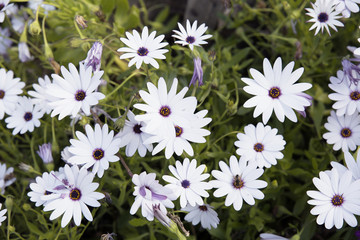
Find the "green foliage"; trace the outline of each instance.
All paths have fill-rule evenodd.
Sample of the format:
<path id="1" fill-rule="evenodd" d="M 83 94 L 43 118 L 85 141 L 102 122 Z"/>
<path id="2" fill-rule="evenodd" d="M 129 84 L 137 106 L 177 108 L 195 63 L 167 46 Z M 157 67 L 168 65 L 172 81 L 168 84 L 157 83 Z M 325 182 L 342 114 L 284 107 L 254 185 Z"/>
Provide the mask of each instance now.
<path id="1" fill-rule="evenodd" d="M 262 61 L 265 56 L 272 62 L 280 55 L 284 64 L 295 60 L 295 68 L 304 67 L 305 71 L 300 81 L 312 83 L 313 87 L 308 92 L 314 99 L 313 105 L 308 109 L 306 118 L 298 117 L 298 124 L 287 120 L 282 124 L 273 116 L 268 125 L 277 128 L 287 142 L 283 158 L 277 165 L 267 169 L 262 177 L 269 184 L 263 191 L 266 197 L 252 206 L 245 204 L 239 212 L 224 206 L 224 199 L 211 196 L 205 201 L 213 206 L 219 215 L 220 223 L 217 229 L 205 230 L 198 225 L 193 227 L 190 223 L 185 223 L 185 228 L 191 232 L 189 239 L 201 238 L 224 239 L 257 239 L 260 232 L 271 232 L 295 239 L 353 239 L 355 230 L 345 226 L 340 231 L 328 230 L 316 224 L 315 217 L 311 215 L 306 190 L 313 189 L 312 178 L 318 176 L 319 171 L 329 169 L 330 161 L 340 161 L 344 158 L 341 152 L 334 152 L 322 137 L 325 130 L 323 126 L 330 111 L 332 102 L 326 97 L 330 91 L 328 87 L 329 79 L 341 66 L 341 59 L 351 53 L 345 47 L 357 44 L 359 16 L 355 15 L 345 20 L 345 26 L 331 36 L 321 33 L 316 36 L 307 29 L 311 26 L 303 8 L 311 6 L 309 2 L 293 0 L 249 1 L 233 0 L 232 7 L 217 17 L 221 23 L 216 29 L 208 30 L 214 36 L 205 47 L 196 49 L 201 57 L 204 73 L 204 85 L 200 87 L 191 87 L 188 93 L 198 98 L 198 110 L 207 109 L 212 120 L 208 127 L 211 132 L 205 144 L 192 144 L 195 153 L 194 158 L 207 166 L 206 172 L 217 169 L 219 160 L 227 161 L 235 152 L 236 133 L 242 132 L 245 125 L 262 121 L 252 117 L 253 109 L 245 109 L 242 105 L 251 96 L 243 91 L 244 84 L 240 77 L 249 77 L 248 68 L 254 68 L 262 71 Z M 26 83 L 25 94 L 40 77 L 54 73 L 53 64 L 45 55 L 45 43 L 41 34 L 45 34 L 55 61 L 63 66 L 84 60 L 87 52 L 95 41 L 100 41 L 104 47 L 101 64 L 107 84 L 99 89 L 107 96 L 98 106 L 115 118 L 122 116 L 131 99 L 142 89 L 146 90 L 146 81 L 157 83 L 158 77 L 164 77 L 168 84 L 177 76 L 181 87 L 188 86 L 193 72 L 192 54 L 189 49 L 173 43 L 170 30 L 177 28 L 178 16 L 171 16 L 169 7 L 162 5 L 154 9 L 157 13 L 155 19 L 148 19 L 149 11 L 141 0 L 138 6 L 132 5 L 126 0 L 74 0 L 48 1 L 45 2 L 55 6 L 58 10 L 49 12 L 45 20 L 45 27 L 38 36 L 28 34 L 27 39 L 34 60 L 23 64 L 18 59 L 17 45 L 20 35 L 12 31 L 14 44 L 9 50 L 9 60 L 0 57 L 0 66 L 11 70 Z M 100 239 L 101 234 L 115 232 L 118 239 L 176 239 L 176 236 L 158 222 L 148 222 L 142 216 L 140 211 L 134 216 L 130 215 L 129 210 L 134 200 L 132 181 L 119 162 L 112 163 L 101 179 L 96 179 L 100 184 L 100 190 L 111 195 L 111 202 L 102 201 L 102 206 L 92 210 L 94 222 L 83 220 L 79 228 L 71 224 L 62 230 L 59 219 L 50 222 L 49 214 L 29 201 L 27 194 L 29 183 L 43 172 L 49 170 L 35 153 L 39 144 L 53 142 L 54 170 L 64 165 L 60 157 L 61 150 L 68 145 L 76 130 L 82 131 L 85 123 L 95 124 L 92 117 L 87 117 L 71 128 L 69 118 L 60 121 L 46 114 L 41 121 L 41 126 L 30 133 L 13 136 L 2 119 L 0 126 L 0 161 L 15 168 L 17 181 L 7 188 L 2 200 L 12 197 L 13 206 L 0 230 L 0 239 L 94 239 Z M 146 26 L 160 34 L 166 34 L 169 50 L 164 61 L 159 61 L 160 69 L 146 68 L 149 72 L 127 67 L 127 61 L 120 60 L 117 49 L 124 46 L 119 39 L 126 32 Z M 124 159 L 134 173 L 155 172 L 159 180 L 163 174 L 169 174 L 168 165 L 190 156 L 173 157 L 167 161 L 161 152 L 156 156 L 148 155 L 143 159 L 137 155 Z M 87 28 L 81 29 L 74 20 L 79 15 L 87 19 Z M 102 121 L 115 129 L 113 122 L 104 116 L 100 116 Z M 19 168 L 20 162 L 32 166 L 28 172 Z M 208 50 L 216 51 L 216 59 L 210 62 Z M 39 13 L 40 24 L 45 16 L 43 11 Z M 33 23 L 31 31 L 38 31 L 38 25 Z M 35 19 L 35 13 L 27 10 L 31 19 Z M 2 25 L 11 27 L 8 17 Z M 142 100 L 135 97 L 130 106 Z M 175 211 L 182 219 L 184 213 Z M 119 153 L 125 157 L 123 148 Z M 177 202 L 175 209 L 181 209 Z"/>

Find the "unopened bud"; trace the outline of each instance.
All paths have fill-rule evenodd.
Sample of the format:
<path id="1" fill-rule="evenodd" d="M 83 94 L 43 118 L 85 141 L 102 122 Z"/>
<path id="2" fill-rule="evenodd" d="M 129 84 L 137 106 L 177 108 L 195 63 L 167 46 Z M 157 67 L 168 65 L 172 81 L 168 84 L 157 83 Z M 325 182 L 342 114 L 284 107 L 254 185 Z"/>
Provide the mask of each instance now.
<path id="1" fill-rule="evenodd" d="M 106 234 L 102 234 L 100 240 L 114 240 L 113 236 L 118 236 L 114 233 L 108 233 Z"/>
<path id="2" fill-rule="evenodd" d="M 160 223 L 166 227 L 170 228 L 171 220 L 166 214 L 166 212 L 164 213 L 160 208 L 160 204 L 154 204 L 153 207 L 154 217 L 158 219 Z M 173 224 L 177 225 L 174 223 L 173 223 Z"/>
<path id="3" fill-rule="evenodd" d="M 8 211 L 11 211 L 13 207 L 13 197 L 11 196 L 7 196 L 5 201 L 5 205 Z"/>
<path id="4" fill-rule="evenodd" d="M 216 52 L 213 50 L 212 50 L 208 52 L 208 59 L 213 62 L 214 61 L 216 60 Z"/>
<path id="5" fill-rule="evenodd" d="M 61 70 L 60 64 L 56 62 L 54 58 L 50 58 L 49 61 L 49 62 L 53 69 L 55 73 L 55 74 L 59 74 L 60 72 L 60 68 Z"/>
<path id="6" fill-rule="evenodd" d="M 120 117 L 120 118 L 115 121 L 114 128 L 118 130 L 120 130 L 124 127 L 126 118 L 125 115 L 124 113 L 124 115 Z"/>
<path id="7" fill-rule="evenodd" d="M 76 22 L 79 26 L 80 27 L 84 29 L 88 27 L 86 23 L 88 22 L 83 18 L 85 17 L 78 15 L 76 17 L 75 15 L 75 20 Z"/>
<path id="8" fill-rule="evenodd" d="M 41 32 L 41 27 L 38 20 L 36 18 L 36 21 L 35 21 L 30 24 L 29 33 L 32 35 L 39 35 Z"/>
<path id="9" fill-rule="evenodd" d="M 19 164 L 19 169 L 25 172 L 30 172 L 31 169 L 32 171 L 32 166 L 29 165 L 22 162 Z"/>
<path id="10" fill-rule="evenodd" d="M 24 205 L 23 203 L 22 209 L 23 207 L 24 211 L 29 211 L 31 208 L 30 204 L 25 203 Z"/>

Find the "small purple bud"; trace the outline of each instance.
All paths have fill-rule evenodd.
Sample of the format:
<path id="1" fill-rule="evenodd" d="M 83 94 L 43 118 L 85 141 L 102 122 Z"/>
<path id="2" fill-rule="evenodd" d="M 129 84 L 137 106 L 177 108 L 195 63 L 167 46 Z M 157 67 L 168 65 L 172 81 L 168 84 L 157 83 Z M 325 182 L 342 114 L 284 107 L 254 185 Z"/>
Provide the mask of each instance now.
<path id="1" fill-rule="evenodd" d="M 43 161 L 46 164 L 51 163 L 53 162 L 52 151 L 52 145 L 51 143 L 47 143 L 39 146 L 39 151 L 37 151 L 37 153 Z"/>
<path id="2" fill-rule="evenodd" d="M 347 78 L 350 82 L 351 83 L 355 83 L 353 84 L 357 85 L 359 80 L 360 80 L 360 67 L 352 63 L 350 60 L 344 59 L 343 61 L 342 59 L 342 64 L 343 68 L 344 76 L 342 80 L 343 81 Z M 358 59 L 354 59 L 352 60 L 356 60 L 360 61 Z"/>
<path id="3" fill-rule="evenodd" d="M 153 207 L 154 217 L 158 219 L 160 223 L 166 227 L 170 227 L 170 225 L 171 221 L 169 217 L 167 217 L 166 208 L 164 213 L 160 208 L 160 204 L 155 205 L 153 205 Z"/>
<path id="4" fill-rule="evenodd" d="M 87 55 L 86 59 L 81 62 L 82 63 L 87 67 L 92 67 L 93 71 L 93 72 L 97 72 L 100 70 L 101 62 L 102 51 L 103 47 L 101 43 L 97 41 L 96 41 L 88 52 Z"/>
<path id="5" fill-rule="evenodd" d="M 195 86 L 197 80 L 199 86 L 203 85 L 203 70 L 201 66 L 201 59 L 198 57 L 193 59 L 194 63 L 194 72 L 191 81 L 189 85 L 190 87 L 193 84 Z"/>

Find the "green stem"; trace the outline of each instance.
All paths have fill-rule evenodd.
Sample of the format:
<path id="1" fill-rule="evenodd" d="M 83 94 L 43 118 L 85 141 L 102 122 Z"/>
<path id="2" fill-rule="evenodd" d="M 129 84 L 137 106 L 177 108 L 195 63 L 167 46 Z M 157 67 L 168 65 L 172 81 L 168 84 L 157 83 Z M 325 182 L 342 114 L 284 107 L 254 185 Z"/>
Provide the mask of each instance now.
<path id="1" fill-rule="evenodd" d="M 61 226 L 59 230 L 59 231 L 55 239 L 56 240 L 57 240 L 60 235 L 60 234 L 62 230 Z"/>
<path id="2" fill-rule="evenodd" d="M 116 93 L 124 84 L 134 76 L 139 73 L 135 72 L 133 73 L 128 77 L 120 84 L 110 93 L 108 94 L 107 95 L 103 100 L 100 101 L 103 102 L 107 100 L 105 99 L 107 99 L 112 95 Z"/>

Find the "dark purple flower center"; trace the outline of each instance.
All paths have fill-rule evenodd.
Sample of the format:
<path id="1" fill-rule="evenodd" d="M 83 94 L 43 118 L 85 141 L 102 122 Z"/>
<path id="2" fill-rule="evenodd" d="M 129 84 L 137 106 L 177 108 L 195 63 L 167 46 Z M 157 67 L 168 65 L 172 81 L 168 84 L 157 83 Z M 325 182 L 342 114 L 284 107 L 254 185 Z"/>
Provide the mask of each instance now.
<path id="1" fill-rule="evenodd" d="M 275 99 L 279 97 L 281 94 L 281 92 L 279 88 L 277 87 L 272 87 L 269 91 L 269 95 L 270 97 Z"/>
<path id="2" fill-rule="evenodd" d="M 149 53 L 148 49 L 144 47 L 141 47 L 137 50 L 137 54 L 140 56 L 145 56 Z"/>
<path id="3" fill-rule="evenodd" d="M 5 6 L 2 2 L 0 5 L 0 12 Z"/>
<path id="4" fill-rule="evenodd" d="M 44 193 L 44 195 L 50 195 L 52 192 L 46 190 Z"/>
<path id="5" fill-rule="evenodd" d="M 182 135 L 183 131 L 183 129 L 181 127 L 177 126 L 175 126 L 176 137 L 180 137 Z"/>
<path id="6" fill-rule="evenodd" d="M 143 127 L 139 124 L 136 124 L 135 126 L 134 124 L 133 131 L 137 134 L 143 133 L 142 132 L 140 128 Z"/>
<path id="7" fill-rule="evenodd" d="M 86 95 L 86 93 L 82 90 L 78 90 L 75 95 L 75 99 L 78 101 L 81 101 L 85 99 Z"/>
<path id="8" fill-rule="evenodd" d="M 190 184 L 191 183 L 187 180 L 183 180 L 181 183 L 182 187 L 185 188 L 189 188 Z"/>
<path id="9" fill-rule="evenodd" d="M 81 191 L 79 189 L 75 188 L 71 190 L 69 194 L 70 199 L 74 200 L 75 201 L 79 200 L 81 197 Z"/>
<path id="10" fill-rule="evenodd" d="M 203 206 L 199 206 L 199 209 L 202 211 L 207 211 L 208 210 L 206 205 L 201 205 Z"/>
<path id="11" fill-rule="evenodd" d="M 347 138 L 351 136 L 352 135 L 352 131 L 348 128 L 343 128 L 341 131 L 341 136 L 345 138 Z"/>
<path id="12" fill-rule="evenodd" d="M 262 152 L 264 149 L 264 145 L 260 143 L 256 143 L 254 146 L 254 150 L 257 152 Z"/>
<path id="13" fill-rule="evenodd" d="M 31 120 L 33 116 L 31 112 L 26 112 L 24 115 L 25 122 L 26 121 L 30 121 Z"/>
<path id="14" fill-rule="evenodd" d="M 322 22 L 327 22 L 328 20 L 328 14 L 323 12 L 319 14 L 318 17 L 319 22 L 324 23 Z"/>
<path id="15" fill-rule="evenodd" d="M 233 187 L 237 189 L 241 189 L 244 185 L 244 182 L 239 175 L 236 175 L 233 180 Z"/>
<path id="16" fill-rule="evenodd" d="M 357 91 L 352 92 L 350 94 L 350 98 L 353 100 L 359 100 L 360 98 L 360 93 Z"/>
<path id="17" fill-rule="evenodd" d="M 337 195 L 337 194 L 333 196 L 331 200 L 332 204 L 335 206 L 341 206 L 344 200 L 342 196 L 343 195 Z"/>
<path id="18" fill-rule="evenodd" d="M 102 148 L 98 148 L 94 150 L 92 154 L 92 155 L 95 160 L 99 160 L 103 158 L 104 156 L 104 150 L 100 149 Z"/>
<path id="19" fill-rule="evenodd" d="M 195 42 L 195 38 L 192 36 L 188 36 L 185 41 L 190 44 L 194 43 Z"/>
<path id="20" fill-rule="evenodd" d="M 159 113 L 164 117 L 168 117 L 171 113 L 171 109 L 167 106 L 162 106 L 160 109 Z"/>
<path id="21" fill-rule="evenodd" d="M 5 95 L 5 92 L 2 90 L 0 90 L 0 99 L 3 99 Z"/>

